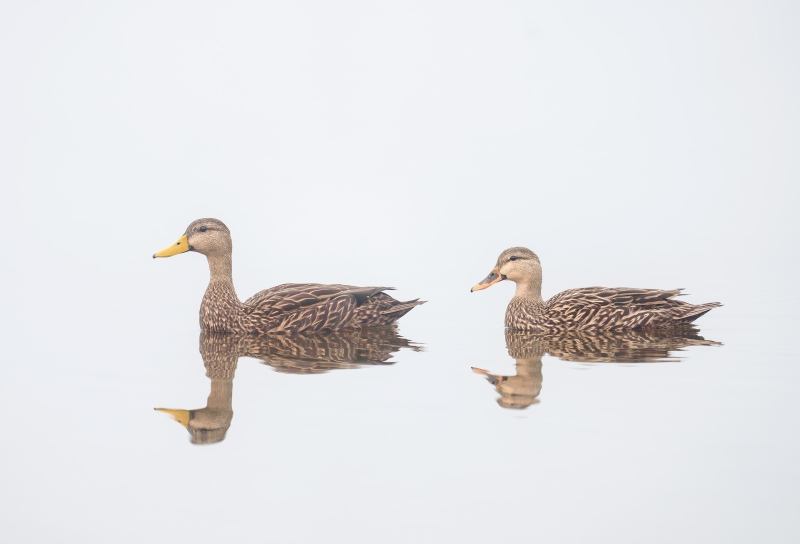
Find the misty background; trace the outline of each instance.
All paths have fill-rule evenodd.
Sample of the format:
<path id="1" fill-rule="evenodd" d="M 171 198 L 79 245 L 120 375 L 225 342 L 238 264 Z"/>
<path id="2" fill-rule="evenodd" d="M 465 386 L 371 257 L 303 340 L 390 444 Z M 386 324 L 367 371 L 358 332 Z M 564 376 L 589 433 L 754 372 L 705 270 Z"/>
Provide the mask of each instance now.
<path id="1" fill-rule="evenodd" d="M 7 376 L 0 386 L 11 439 L 3 445 L 3 521 L 16 543 L 76 534 L 100 540 L 137 518 L 133 539 L 150 524 L 165 539 L 180 535 L 252 537 L 251 525 L 219 521 L 271 511 L 277 540 L 321 539 L 321 527 L 354 538 L 484 541 L 491 536 L 545 535 L 547 540 L 636 541 L 652 529 L 646 540 L 749 541 L 798 535 L 795 456 L 800 451 L 790 385 L 796 377 L 798 199 L 800 5 L 793 2 L 513 2 L 72 2 L 0 2 L 0 153 L 3 307 L 0 318 Z M 675 459 L 662 449 L 642 453 L 641 472 L 629 472 L 612 442 L 586 467 L 572 424 L 599 408 L 589 397 L 599 386 L 624 389 L 615 370 L 591 372 L 599 382 L 563 386 L 585 404 L 522 439 L 469 367 L 493 358 L 513 370 L 504 348 L 501 319 L 514 287 L 507 283 L 470 295 L 504 248 L 519 245 L 533 249 L 543 262 L 545 299 L 566 288 L 596 285 L 686 289 L 688 302 L 723 302 L 697 325 L 724 348 L 697 351 L 695 371 L 732 388 L 698 390 L 721 419 L 695 433 L 675 428 L 690 444 L 680 455 L 707 457 L 699 466 L 665 471 L 643 459 Z M 235 400 L 272 388 L 274 428 L 243 443 L 190 449 L 180 429 L 149 412 L 154 405 L 202 405 L 208 386 L 197 355 L 197 309 L 209 276 L 203 258 L 192 254 L 153 262 L 152 253 L 175 242 L 192 219 L 221 218 L 233 232 L 235 286 L 241 299 L 284 281 L 396 286 L 396 298 L 428 300 L 401 320 L 400 333 L 427 348 L 392 368 L 396 382 L 375 386 L 378 370 L 336 373 L 279 387 L 266 369 L 239 363 Z M 204 483 L 187 484 L 189 467 L 202 472 L 211 461 L 238 471 L 230 484 L 216 483 L 203 503 Z M 620 436 L 647 443 L 648 412 L 619 405 Z M 283 462 L 261 489 L 250 486 L 252 473 L 291 440 Z M 233 431 L 271 410 L 238 403 Z M 649 394 L 676 401 L 675 384 L 654 377 Z M 642 495 L 641 477 L 655 474 L 670 491 Z M 633 512 L 625 524 L 602 528 L 617 503 Z M 208 533 L 187 529 L 173 517 L 210 518 Z M 714 447 L 692 451 L 692 440 L 714 440 L 713 428 L 721 433 Z M 341 467 L 366 452 L 376 454 L 366 466 Z M 745 448 L 733 420 L 756 433 Z M 388 403 L 383 411 L 357 395 L 374 384 L 371 401 Z M 662 406 L 692 418 L 698 405 Z M 354 427 L 337 435 L 328 424 L 349 419 Z M 346 443 L 355 444 L 345 459 L 329 452 Z M 302 516 L 305 507 L 322 517 L 319 527 Z M 461 399 L 461 386 L 487 397 Z M 711 452 L 734 452 L 734 461 L 715 459 Z M 686 496 L 684 482 L 706 482 Z M 702 366 L 725 356 L 729 367 Z M 698 376 L 683 374 L 677 382 L 686 387 Z M 369 440 L 380 435 L 391 454 Z M 496 519 L 514 518 L 503 533 Z"/>

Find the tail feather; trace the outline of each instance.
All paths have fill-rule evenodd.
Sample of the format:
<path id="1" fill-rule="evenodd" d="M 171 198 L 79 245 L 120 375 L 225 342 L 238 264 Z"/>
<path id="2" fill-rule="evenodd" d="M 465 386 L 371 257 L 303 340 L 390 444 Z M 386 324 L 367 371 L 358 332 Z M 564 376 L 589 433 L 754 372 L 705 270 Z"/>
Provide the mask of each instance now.
<path id="1" fill-rule="evenodd" d="M 412 309 L 417 306 L 425 303 L 427 301 L 420 301 L 419 299 L 415 299 L 410 301 L 402 302 L 387 309 L 382 311 L 381 314 L 387 315 L 390 314 L 395 314 L 399 312 L 403 312 L 397 318 L 401 317 L 406 313 Z"/>
<path id="2" fill-rule="evenodd" d="M 336 294 L 336 297 L 347 296 L 355 296 L 358 305 L 363 303 L 368 299 L 381 292 L 396 289 L 393 287 L 355 287 L 340 292 Z"/>
<path id="3" fill-rule="evenodd" d="M 678 321 L 689 323 L 694 321 L 711 310 L 718 307 L 722 306 L 722 304 L 718 302 L 710 302 L 712 303 L 707 303 L 695 305 L 690 305 L 688 308 L 682 309 L 681 315 Z"/>

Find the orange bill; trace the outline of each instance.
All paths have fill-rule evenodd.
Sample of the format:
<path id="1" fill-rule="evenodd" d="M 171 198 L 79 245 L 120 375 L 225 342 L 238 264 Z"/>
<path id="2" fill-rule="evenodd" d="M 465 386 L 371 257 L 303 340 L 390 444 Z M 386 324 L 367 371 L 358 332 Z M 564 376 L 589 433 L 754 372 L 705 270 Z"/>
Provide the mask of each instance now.
<path id="1" fill-rule="evenodd" d="M 499 270 L 495 267 L 489 275 L 484 279 L 473 287 L 472 286 L 471 292 L 485 289 L 497 283 L 503 279 L 503 275 L 499 274 Z"/>

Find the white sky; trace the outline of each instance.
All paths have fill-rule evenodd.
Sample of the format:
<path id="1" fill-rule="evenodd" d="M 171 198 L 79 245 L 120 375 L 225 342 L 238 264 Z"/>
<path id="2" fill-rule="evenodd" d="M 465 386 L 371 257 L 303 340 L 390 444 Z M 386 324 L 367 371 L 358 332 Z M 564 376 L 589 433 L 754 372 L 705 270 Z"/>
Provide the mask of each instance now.
<path id="1" fill-rule="evenodd" d="M 2 270 L 19 279 L 85 281 L 84 271 L 106 267 L 118 274 L 184 267 L 195 277 L 198 262 L 152 263 L 139 259 L 172 242 L 191 220 L 209 215 L 224 220 L 233 230 L 241 296 L 285 280 L 391 284 L 428 299 L 462 292 L 487 273 L 502 248 L 524 244 L 540 254 L 545 268 L 545 293 L 588 284 L 684 287 L 714 300 L 755 281 L 786 282 L 795 275 L 797 233 L 799 115 L 797 5 L 790 2 L 611 2 L 419 2 L 415 3 L 203 2 L 6 3 L 0 23 L 0 141 L 4 184 L 3 215 L 15 234 L 4 238 L 16 256 Z M 50 278 L 41 261 L 58 263 L 58 278 Z M 171 286 L 161 279 L 145 289 Z"/>

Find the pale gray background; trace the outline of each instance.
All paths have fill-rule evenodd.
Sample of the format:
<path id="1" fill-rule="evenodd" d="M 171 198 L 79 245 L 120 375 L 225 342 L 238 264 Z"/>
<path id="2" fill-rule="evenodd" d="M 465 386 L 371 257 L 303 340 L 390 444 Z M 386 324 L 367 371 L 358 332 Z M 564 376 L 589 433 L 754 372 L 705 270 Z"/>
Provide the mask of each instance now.
<path id="1" fill-rule="evenodd" d="M 3 346 L 0 530 L 6 542 L 107 541 L 465 541 L 513 538 L 543 542 L 787 542 L 798 539 L 797 331 L 798 199 L 800 5 L 795 2 L 4 2 L 0 6 L 0 151 L 3 298 L 0 327 Z M 235 383 L 233 425 L 222 445 L 191 447 L 183 430 L 150 409 L 154 406 L 201 407 L 209 390 L 197 350 L 197 309 L 208 274 L 197 254 L 153 262 L 150 254 L 174 242 L 193 218 L 220 217 L 234 232 L 236 286 L 241 297 L 286 280 L 397 286 L 397 297 L 430 300 L 401 321 L 401 334 L 428 347 L 423 354 L 402 353 L 395 367 L 289 378 L 242 360 Z M 471 364 L 514 373 L 503 340 L 502 313 L 513 289 L 505 284 L 471 296 L 467 290 L 491 269 L 498 253 L 509 245 L 527 245 L 543 259 L 545 297 L 572 286 L 686 287 L 692 302 L 721 301 L 726 305 L 700 320 L 703 334 L 727 345 L 693 350 L 685 363 L 642 367 L 589 366 L 546 360 L 542 403 L 523 412 L 504 411 L 494 403 L 491 388 L 468 370 Z"/>

